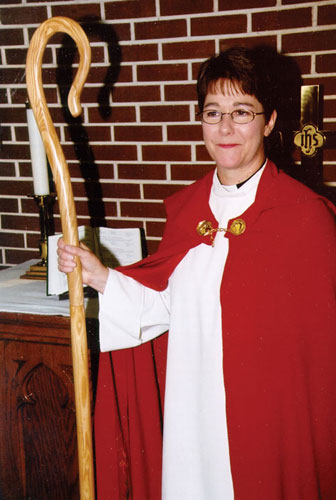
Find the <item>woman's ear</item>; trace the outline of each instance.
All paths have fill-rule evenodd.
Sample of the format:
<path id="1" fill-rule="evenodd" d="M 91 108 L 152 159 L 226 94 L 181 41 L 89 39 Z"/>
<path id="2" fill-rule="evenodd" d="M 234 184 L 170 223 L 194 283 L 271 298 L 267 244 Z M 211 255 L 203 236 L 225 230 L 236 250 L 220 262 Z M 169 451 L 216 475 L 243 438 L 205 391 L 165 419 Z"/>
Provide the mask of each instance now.
<path id="1" fill-rule="evenodd" d="M 273 111 L 268 122 L 265 126 L 264 136 L 267 137 L 270 135 L 273 129 L 277 118 L 277 114 L 276 110 L 273 110 Z"/>

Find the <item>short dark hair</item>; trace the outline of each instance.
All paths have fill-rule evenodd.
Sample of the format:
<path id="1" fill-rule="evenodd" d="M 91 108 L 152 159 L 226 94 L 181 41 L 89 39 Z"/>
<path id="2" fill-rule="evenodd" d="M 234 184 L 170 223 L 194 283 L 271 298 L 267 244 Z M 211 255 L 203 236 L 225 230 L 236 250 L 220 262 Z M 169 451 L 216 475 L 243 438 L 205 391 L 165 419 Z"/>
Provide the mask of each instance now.
<path id="1" fill-rule="evenodd" d="M 275 79 L 272 76 L 272 72 L 276 64 L 275 60 L 278 55 L 276 51 L 269 47 L 262 46 L 254 48 L 236 47 L 232 47 L 210 58 L 202 63 L 199 71 L 197 83 L 198 102 L 200 111 L 203 111 L 204 104 L 206 96 L 211 87 L 216 85 L 220 80 L 226 79 L 231 81 L 234 86 L 244 93 L 255 96 L 262 105 L 265 115 L 267 123 L 274 109 L 277 109 L 277 87 Z"/>

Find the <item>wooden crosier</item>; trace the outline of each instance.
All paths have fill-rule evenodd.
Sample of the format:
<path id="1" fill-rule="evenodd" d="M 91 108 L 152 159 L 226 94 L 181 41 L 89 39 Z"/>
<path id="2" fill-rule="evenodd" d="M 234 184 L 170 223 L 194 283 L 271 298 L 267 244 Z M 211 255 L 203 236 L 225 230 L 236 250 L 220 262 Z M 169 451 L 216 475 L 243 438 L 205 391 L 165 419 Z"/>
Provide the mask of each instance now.
<path id="1" fill-rule="evenodd" d="M 79 99 L 90 67 L 91 55 L 90 45 L 84 32 L 77 22 L 64 17 L 54 17 L 41 24 L 32 37 L 27 56 L 26 67 L 26 78 L 28 95 L 51 167 L 55 183 L 61 218 L 63 237 L 68 244 L 79 246 L 75 206 L 69 172 L 61 146 L 50 116 L 42 85 L 42 61 L 45 48 L 51 36 L 58 32 L 62 32 L 71 36 L 76 43 L 80 56 L 79 66 L 68 96 L 68 106 L 73 116 L 79 116 L 81 112 L 81 107 Z M 82 279 L 80 263 L 77 259 L 77 267 L 68 277 L 70 304 L 72 355 L 74 380 L 79 471 L 80 499 L 90 500 L 94 499 L 94 478 L 92 441 L 87 342 Z"/>

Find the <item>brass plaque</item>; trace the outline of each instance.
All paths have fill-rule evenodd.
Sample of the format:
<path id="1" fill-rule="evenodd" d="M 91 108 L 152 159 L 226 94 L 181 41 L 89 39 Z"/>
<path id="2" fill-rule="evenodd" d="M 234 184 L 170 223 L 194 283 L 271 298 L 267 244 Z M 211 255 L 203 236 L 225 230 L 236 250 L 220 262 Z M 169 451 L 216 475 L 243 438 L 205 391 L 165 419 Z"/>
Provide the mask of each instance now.
<path id="1" fill-rule="evenodd" d="M 322 91 L 320 85 L 303 85 L 301 88 L 301 108 L 300 131 L 295 132 L 294 137 L 294 144 L 301 149 L 302 154 L 308 157 L 312 157 L 316 155 L 319 149 L 325 145 L 326 139 L 324 134 L 319 129 L 322 125 Z"/>
<path id="2" fill-rule="evenodd" d="M 294 138 L 294 143 L 297 147 L 301 149 L 301 153 L 305 155 L 310 157 L 315 156 L 319 148 L 322 148 L 325 144 L 326 139 L 323 133 L 319 131 L 317 127 L 313 124 L 308 123 L 303 126 L 299 132 L 295 133 Z"/>

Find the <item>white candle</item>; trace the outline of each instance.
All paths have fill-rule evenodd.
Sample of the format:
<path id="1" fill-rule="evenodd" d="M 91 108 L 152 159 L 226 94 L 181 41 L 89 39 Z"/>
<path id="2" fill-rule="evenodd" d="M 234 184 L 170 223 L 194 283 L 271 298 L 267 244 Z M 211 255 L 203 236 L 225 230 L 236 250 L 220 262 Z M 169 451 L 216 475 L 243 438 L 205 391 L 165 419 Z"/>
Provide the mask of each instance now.
<path id="1" fill-rule="evenodd" d="M 31 157 L 34 191 L 34 195 L 49 195 L 49 185 L 48 170 L 46 154 L 41 136 L 32 110 L 27 103 L 26 109 Z"/>

